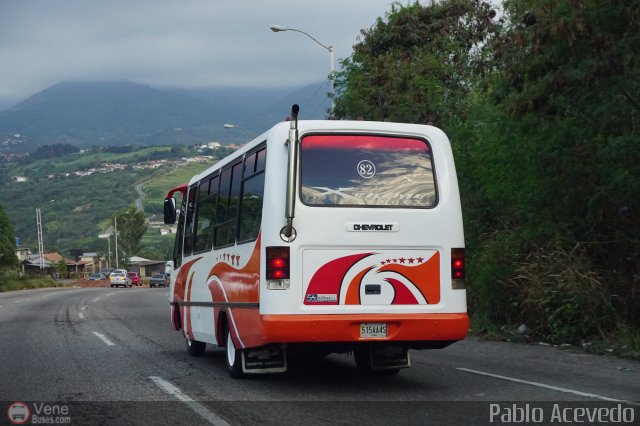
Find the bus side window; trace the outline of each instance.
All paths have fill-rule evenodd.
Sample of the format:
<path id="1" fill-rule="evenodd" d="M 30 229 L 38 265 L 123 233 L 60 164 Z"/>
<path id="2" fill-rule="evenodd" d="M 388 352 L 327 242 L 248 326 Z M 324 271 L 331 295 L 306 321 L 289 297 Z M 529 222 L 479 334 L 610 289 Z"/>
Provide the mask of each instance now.
<path id="1" fill-rule="evenodd" d="M 195 203 L 197 188 L 197 184 L 191 186 L 188 193 L 187 198 L 188 202 L 186 207 L 186 211 L 184 236 L 184 245 L 183 250 L 184 256 L 188 256 L 192 254 L 193 248 L 194 233 L 193 224 L 194 220 Z"/>
<path id="2" fill-rule="evenodd" d="M 222 171 L 220 182 L 220 187 L 217 207 L 216 212 L 216 225 L 214 229 L 214 247 L 219 247 L 229 245 L 234 243 L 237 226 L 237 216 L 243 163 L 238 163 Z"/>
<path id="3" fill-rule="evenodd" d="M 265 176 L 264 169 L 266 149 L 263 149 L 246 158 L 245 162 L 244 177 L 242 188 L 242 196 L 240 210 L 240 217 L 238 239 L 239 242 L 246 242 L 253 241 L 257 238 L 261 224 L 264 192 Z M 257 157 L 258 163 L 254 162 Z"/>
<path id="4" fill-rule="evenodd" d="M 201 181 L 199 187 L 195 223 L 195 241 L 194 252 L 201 252 L 211 250 L 213 241 L 213 227 L 215 219 L 215 210 L 217 198 L 218 184 L 219 177 L 217 175 L 214 177 L 208 176 Z"/>

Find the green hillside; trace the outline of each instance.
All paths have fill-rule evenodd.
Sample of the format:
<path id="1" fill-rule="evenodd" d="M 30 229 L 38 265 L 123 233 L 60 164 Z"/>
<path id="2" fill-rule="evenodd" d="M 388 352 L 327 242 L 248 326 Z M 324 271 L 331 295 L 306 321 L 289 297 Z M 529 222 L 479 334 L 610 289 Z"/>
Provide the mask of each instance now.
<path id="1" fill-rule="evenodd" d="M 20 239 L 20 246 L 30 248 L 33 252 L 37 252 L 36 208 L 40 208 L 43 225 L 44 251 L 58 250 L 69 257 L 74 249 L 84 252 L 107 252 L 107 241 L 97 238 L 108 227 L 115 212 L 134 203 L 139 196 L 135 188 L 139 183 L 144 194 L 143 203 L 146 216 L 156 221 L 161 220 L 163 198 L 169 188 L 187 181 L 192 176 L 229 153 L 229 149 L 207 152 L 212 158 L 198 163 L 186 162 L 180 158 L 201 155 L 195 148 L 147 147 L 123 153 L 95 153 L 71 154 L 45 160 L 38 160 L 27 164 L 1 163 L 0 178 L 5 183 L 0 188 L 1 202 L 15 228 L 16 237 Z M 143 241 L 144 253 L 162 255 L 172 243 L 173 235 L 160 238 L 159 228 L 149 228 L 147 235 Z"/>

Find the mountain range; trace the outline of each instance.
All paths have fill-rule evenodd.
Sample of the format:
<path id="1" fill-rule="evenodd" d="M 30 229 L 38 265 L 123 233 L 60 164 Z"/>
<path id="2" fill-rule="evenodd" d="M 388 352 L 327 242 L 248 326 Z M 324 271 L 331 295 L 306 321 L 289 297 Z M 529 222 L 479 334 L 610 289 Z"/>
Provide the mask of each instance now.
<path id="1" fill-rule="evenodd" d="M 280 88 L 219 88 L 197 89 L 156 88 L 127 81 L 108 81 L 96 82 L 66 81 L 54 85 L 5 110 L 0 112 L 0 135 L 20 135 L 28 140 L 33 148 L 44 144 L 69 143 L 77 146 L 194 144 L 215 141 L 225 144 L 246 141 L 250 133 L 259 134 L 287 116 L 293 103 L 301 105 L 301 119 L 325 119 L 330 102 L 326 94 L 329 90 L 328 82 L 320 82 L 302 87 Z M 224 123 L 234 124 L 241 129 L 224 129 Z"/>

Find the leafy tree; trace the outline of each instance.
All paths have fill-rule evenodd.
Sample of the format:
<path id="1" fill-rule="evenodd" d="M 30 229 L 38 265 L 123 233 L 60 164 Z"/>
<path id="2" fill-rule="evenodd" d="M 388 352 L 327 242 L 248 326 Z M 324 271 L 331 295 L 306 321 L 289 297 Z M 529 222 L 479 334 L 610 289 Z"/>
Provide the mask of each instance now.
<path id="1" fill-rule="evenodd" d="M 353 55 L 341 62 L 342 70 L 334 75 L 337 94 L 335 113 L 338 117 L 354 119 L 360 117 L 371 120 L 385 120 L 421 123 L 431 122 L 441 125 L 460 114 L 464 114 L 464 103 L 472 78 L 485 72 L 489 64 L 485 46 L 498 28 L 494 18 L 497 14 L 488 3 L 478 1 L 448 0 L 427 5 L 416 3 L 407 6 L 395 5 L 385 19 L 378 18 L 376 24 L 369 29 L 361 31 L 362 39 L 355 45 Z"/>
<path id="2" fill-rule="evenodd" d="M 512 235 L 519 234 L 520 246 L 525 253 L 539 247 L 571 249 L 577 243 L 585 247 L 590 268 L 602 275 L 601 285 L 613 295 L 624 318 L 636 324 L 640 323 L 640 283 L 638 279 L 640 268 L 640 224 L 637 220 L 640 203 L 640 167 L 637 160 L 640 156 L 640 57 L 640 3 L 614 0 L 566 0 L 551 2 L 540 0 L 508 0 L 505 6 L 510 25 L 491 45 L 500 72 L 494 76 L 491 95 L 502 119 L 499 126 L 493 126 L 495 136 L 484 139 L 492 162 L 487 162 L 478 173 L 486 190 L 488 204 L 495 207 L 496 215 Z"/>
<path id="3" fill-rule="evenodd" d="M 638 217 L 640 185 L 640 128 L 640 3 L 617 0 L 504 0 L 504 18 L 497 23 L 489 4 L 445 0 L 427 5 L 394 6 L 384 20 L 379 19 L 371 29 L 362 31 L 362 37 L 336 77 L 336 113 L 339 117 L 414 122 L 432 122 L 444 129 L 452 139 L 461 190 L 469 261 L 471 311 L 474 317 L 496 324 L 528 322 L 534 332 L 551 339 L 579 339 L 611 331 L 619 321 L 640 326 L 640 224 Z"/>
<path id="4" fill-rule="evenodd" d="M 16 267 L 18 260 L 15 251 L 15 242 L 14 227 L 0 204 L 0 269 Z"/>
<path id="5" fill-rule="evenodd" d="M 146 231 L 147 227 L 146 220 L 143 212 L 137 210 L 135 206 L 132 205 L 127 209 L 116 214 L 118 234 L 118 243 L 119 247 L 124 253 L 127 260 L 132 256 L 135 255 L 140 247 L 141 240 Z"/>

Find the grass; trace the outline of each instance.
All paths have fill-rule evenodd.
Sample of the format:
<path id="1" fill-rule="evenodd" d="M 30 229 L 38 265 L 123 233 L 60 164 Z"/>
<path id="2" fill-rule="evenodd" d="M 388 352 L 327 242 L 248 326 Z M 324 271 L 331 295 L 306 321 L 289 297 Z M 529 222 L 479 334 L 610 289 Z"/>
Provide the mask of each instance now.
<path id="1" fill-rule="evenodd" d="M 201 172 L 218 161 L 217 159 L 204 163 L 195 163 L 169 170 L 164 168 L 154 173 L 151 177 L 144 180 L 143 189 L 146 195 L 144 202 L 155 202 L 162 203 L 165 196 L 169 189 L 181 184 L 186 183 L 195 175 Z"/>
<path id="2" fill-rule="evenodd" d="M 59 281 L 55 281 L 50 277 L 38 277 L 20 276 L 13 272 L 0 272 L 0 292 L 14 291 L 19 290 L 55 287 L 61 287 L 65 286 Z"/>

